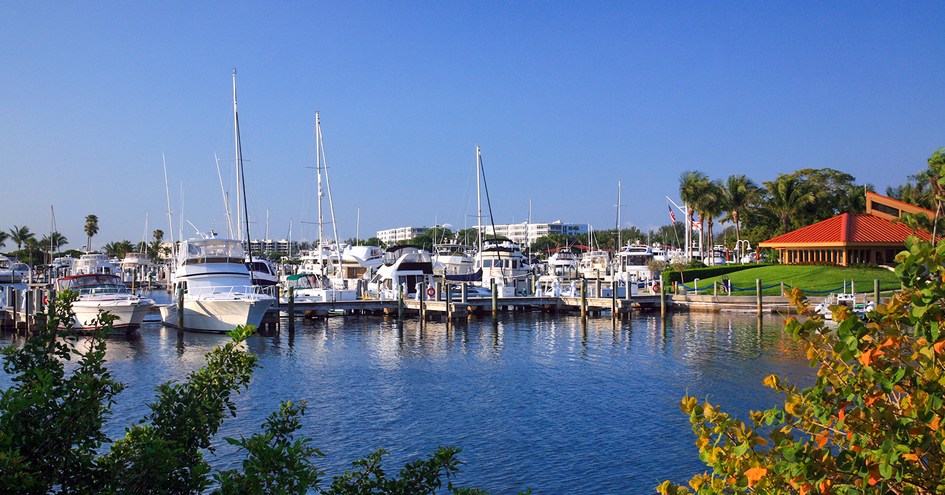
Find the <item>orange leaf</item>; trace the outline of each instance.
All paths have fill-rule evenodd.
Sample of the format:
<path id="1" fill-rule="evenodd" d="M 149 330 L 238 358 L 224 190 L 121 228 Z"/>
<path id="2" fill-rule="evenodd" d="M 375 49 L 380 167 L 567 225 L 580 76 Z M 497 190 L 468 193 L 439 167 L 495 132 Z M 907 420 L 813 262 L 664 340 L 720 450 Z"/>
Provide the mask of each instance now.
<path id="1" fill-rule="evenodd" d="M 878 469 L 875 465 L 870 468 L 868 483 L 871 487 L 878 483 L 880 479 L 880 475 Z"/>
<path id="2" fill-rule="evenodd" d="M 858 357 L 858 361 L 865 366 L 869 366 L 872 361 L 875 350 L 874 347 L 866 350 Z"/>
<path id="3" fill-rule="evenodd" d="M 939 430 L 938 429 L 940 421 L 940 417 L 936 415 L 932 421 L 929 425 L 929 428 L 933 431 Z"/>
<path id="4" fill-rule="evenodd" d="M 910 453 L 908 454 L 904 454 L 903 457 L 904 458 L 908 460 L 915 461 L 917 461 L 919 457 L 915 454 L 914 453 Z"/>
<path id="5" fill-rule="evenodd" d="M 767 469 L 763 467 L 755 467 L 750 469 L 745 472 L 745 476 L 747 477 L 749 487 L 751 486 L 764 476 L 767 472 Z"/>
<path id="6" fill-rule="evenodd" d="M 819 434 L 815 436 L 815 440 L 818 446 L 822 448 L 826 445 L 829 438 L 829 433 L 826 429 Z"/>
<path id="7" fill-rule="evenodd" d="M 943 350 L 944 347 L 945 349 L 945 340 L 941 340 L 943 341 L 936 342 L 932 347 L 936 354 L 941 354 Z"/>

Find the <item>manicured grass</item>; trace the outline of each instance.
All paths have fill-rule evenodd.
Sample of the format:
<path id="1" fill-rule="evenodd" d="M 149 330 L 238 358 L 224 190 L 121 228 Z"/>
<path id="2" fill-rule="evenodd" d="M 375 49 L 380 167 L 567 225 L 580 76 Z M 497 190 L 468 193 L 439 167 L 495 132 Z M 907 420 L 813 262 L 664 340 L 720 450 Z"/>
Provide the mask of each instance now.
<path id="1" fill-rule="evenodd" d="M 803 290 L 812 298 L 820 297 L 832 292 L 842 292 L 845 283 L 848 292 L 852 281 L 857 292 L 872 292 L 874 287 L 874 279 L 879 281 L 881 291 L 889 291 L 899 289 L 900 283 L 894 272 L 883 268 L 847 268 L 827 266 L 801 266 L 777 265 L 751 268 L 727 274 L 727 278 L 731 280 L 733 291 L 732 295 L 755 295 L 756 279 L 761 279 L 764 295 L 781 295 L 780 283 L 784 282 L 785 288 L 797 287 Z M 722 276 L 698 280 L 699 294 L 711 294 L 713 281 L 722 284 Z M 690 289 L 694 288 L 694 281 L 687 276 L 684 284 Z"/>

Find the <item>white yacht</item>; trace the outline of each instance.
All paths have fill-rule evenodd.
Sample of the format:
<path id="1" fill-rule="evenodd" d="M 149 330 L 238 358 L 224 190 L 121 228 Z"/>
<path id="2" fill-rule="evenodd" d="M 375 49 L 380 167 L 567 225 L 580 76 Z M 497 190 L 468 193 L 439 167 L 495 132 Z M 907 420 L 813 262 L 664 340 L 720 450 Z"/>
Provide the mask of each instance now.
<path id="1" fill-rule="evenodd" d="M 594 250 L 585 253 L 581 256 L 578 265 L 579 274 L 586 279 L 593 280 L 606 278 L 610 274 L 611 266 L 611 258 L 609 252 L 602 250 Z"/>
<path id="2" fill-rule="evenodd" d="M 245 263 L 252 276 L 253 284 L 265 287 L 275 286 L 279 281 L 278 269 L 274 263 L 267 259 L 262 257 L 252 256 L 251 260 L 247 258 Z"/>
<path id="3" fill-rule="evenodd" d="M 617 255 L 614 264 L 614 279 L 641 282 L 649 280 L 652 276 L 650 269 L 648 265 L 649 261 L 654 259 L 654 254 L 650 246 L 645 244 L 631 243 L 621 249 Z"/>
<path id="4" fill-rule="evenodd" d="M 30 268 L 27 264 L 20 262 L 15 259 L 11 259 L 0 254 L 0 283 L 18 283 L 28 280 Z"/>
<path id="5" fill-rule="evenodd" d="M 156 274 L 156 266 L 145 253 L 137 252 L 130 252 L 125 254 L 120 265 L 121 279 L 126 285 L 137 286 L 146 285 Z"/>
<path id="6" fill-rule="evenodd" d="M 500 240 L 488 241 L 484 240 L 482 249 L 476 253 L 474 260 L 475 274 L 481 273 L 480 286 L 490 288 L 494 281 L 497 293 L 500 297 L 509 297 L 526 295 L 529 291 L 530 282 L 529 278 L 532 273 L 528 260 L 517 244 L 509 240 Z"/>
<path id="7" fill-rule="evenodd" d="M 370 297 L 382 299 L 394 299 L 398 297 L 398 290 L 407 298 L 416 298 L 419 284 L 424 283 L 428 289 L 434 288 L 433 265 L 432 258 L 429 252 L 417 246 L 405 245 L 396 245 L 387 249 L 382 266 L 380 266 L 368 285 L 368 292 Z"/>
<path id="8" fill-rule="evenodd" d="M 240 325 L 259 326 L 266 312 L 275 301 L 275 297 L 257 292 L 257 287 L 252 285 L 250 275 L 245 263 L 245 253 L 240 240 L 218 239 L 212 233 L 198 239 L 191 239 L 181 242 L 172 281 L 172 295 L 175 299 L 169 304 L 160 308 L 162 320 L 165 325 L 178 326 L 199 331 L 228 332 Z M 182 321 L 177 302 L 179 291 L 183 291 Z"/>
<path id="9" fill-rule="evenodd" d="M 92 274 L 119 274 L 122 270 L 113 262 L 109 258 L 106 254 L 94 253 L 88 253 L 80 256 L 80 258 L 74 261 L 71 271 L 71 275 Z"/>
<path id="10" fill-rule="evenodd" d="M 313 274 L 295 274 L 287 276 L 284 282 L 284 289 L 280 295 L 280 304 L 287 304 L 289 300 L 289 289 L 292 289 L 292 297 L 295 303 L 352 301 L 357 299 L 357 289 L 335 289 L 331 280 L 324 276 Z"/>
<path id="11" fill-rule="evenodd" d="M 154 305 L 154 301 L 149 298 L 143 298 L 129 291 L 117 274 L 80 274 L 57 278 L 56 284 L 57 291 L 69 290 L 78 292 L 78 299 L 71 305 L 76 318 L 71 327 L 77 330 L 94 330 L 100 327 L 98 320 L 100 311 L 107 311 L 117 317 L 113 325 L 115 332 L 130 332 L 139 327 L 145 317 Z M 69 328 L 68 322 L 63 322 L 62 328 Z"/>
<path id="12" fill-rule="evenodd" d="M 459 244 L 448 244 L 434 244 L 433 264 L 434 274 L 440 277 L 446 276 L 467 275 L 474 272 L 474 257 L 470 246 Z"/>

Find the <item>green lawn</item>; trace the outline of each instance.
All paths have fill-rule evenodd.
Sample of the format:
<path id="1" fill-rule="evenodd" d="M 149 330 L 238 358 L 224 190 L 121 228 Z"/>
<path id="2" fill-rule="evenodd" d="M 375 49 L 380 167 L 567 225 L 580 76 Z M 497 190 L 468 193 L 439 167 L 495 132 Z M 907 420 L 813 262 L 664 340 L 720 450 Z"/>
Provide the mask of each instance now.
<path id="1" fill-rule="evenodd" d="M 780 295 L 780 282 L 785 283 L 785 288 L 797 287 L 803 290 L 812 298 L 820 297 L 830 292 L 842 292 L 845 282 L 848 292 L 851 280 L 857 292 L 872 292 L 874 287 L 874 279 L 879 281 L 881 291 L 892 291 L 900 288 L 900 282 L 893 271 L 881 268 L 847 268 L 827 266 L 804 266 L 779 265 L 751 268 L 727 274 L 732 283 L 733 295 L 755 295 L 756 279 L 761 279 L 764 295 Z M 713 281 L 721 284 L 722 276 L 698 280 L 699 294 L 711 294 Z M 692 289 L 696 283 L 688 275 L 685 279 L 685 286 Z"/>

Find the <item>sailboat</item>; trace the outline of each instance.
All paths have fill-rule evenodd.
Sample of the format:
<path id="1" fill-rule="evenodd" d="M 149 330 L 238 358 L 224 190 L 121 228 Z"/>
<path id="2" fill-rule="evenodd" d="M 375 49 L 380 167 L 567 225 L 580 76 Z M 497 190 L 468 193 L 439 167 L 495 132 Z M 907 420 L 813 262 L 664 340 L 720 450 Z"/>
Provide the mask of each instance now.
<path id="1" fill-rule="evenodd" d="M 477 184 L 477 224 L 479 249 L 474 258 L 474 271 L 470 278 L 478 278 L 478 285 L 489 288 L 495 283 L 497 294 L 502 297 L 512 297 L 518 295 L 526 295 L 529 291 L 529 282 L 528 278 L 531 274 L 531 267 L 526 256 L 521 250 L 518 244 L 508 239 L 495 237 L 490 240 L 483 239 L 482 211 L 480 186 L 486 185 L 481 156 L 481 149 L 477 145 L 476 150 Z M 490 214 L 490 221 L 493 234 L 495 230 L 492 220 L 491 207 L 486 186 L 486 196 Z"/>
<path id="2" fill-rule="evenodd" d="M 180 306 L 175 302 L 160 308 L 162 320 L 165 325 L 182 327 L 191 330 L 213 332 L 228 332 L 241 325 L 259 326 L 266 312 L 275 301 L 275 297 L 259 293 L 245 261 L 252 258 L 251 248 L 248 258 L 240 240 L 218 238 L 214 231 L 181 242 L 178 251 L 172 281 L 173 294 L 179 294 Z M 236 92 L 236 71 L 233 75 L 233 94 L 236 159 L 242 196 L 245 204 L 245 180 L 242 173 L 242 165 Z M 249 237 L 248 212 L 243 211 L 248 239 Z"/>
<path id="3" fill-rule="evenodd" d="M 329 197 L 329 202 L 335 239 L 337 240 L 331 196 L 319 112 L 315 113 L 316 150 L 317 204 L 318 243 L 314 253 L 301 257 L 303 262 L 298 275 L 311 275 L 306 277 L 296 277 L 287 281 L 287 285 L 293 288 L 295 297 L 304 302 L 325 302 L 348 301 L 357 299 L 356 279 L 353 284 L 343 276 L 341 253 L 337 243 L 326 245 L 323 227 L 322 199 L 323 195 L 322 183 L 323 169 Z M 288 294 L 283 292 L 282 301 L 287 302 Z"/>

